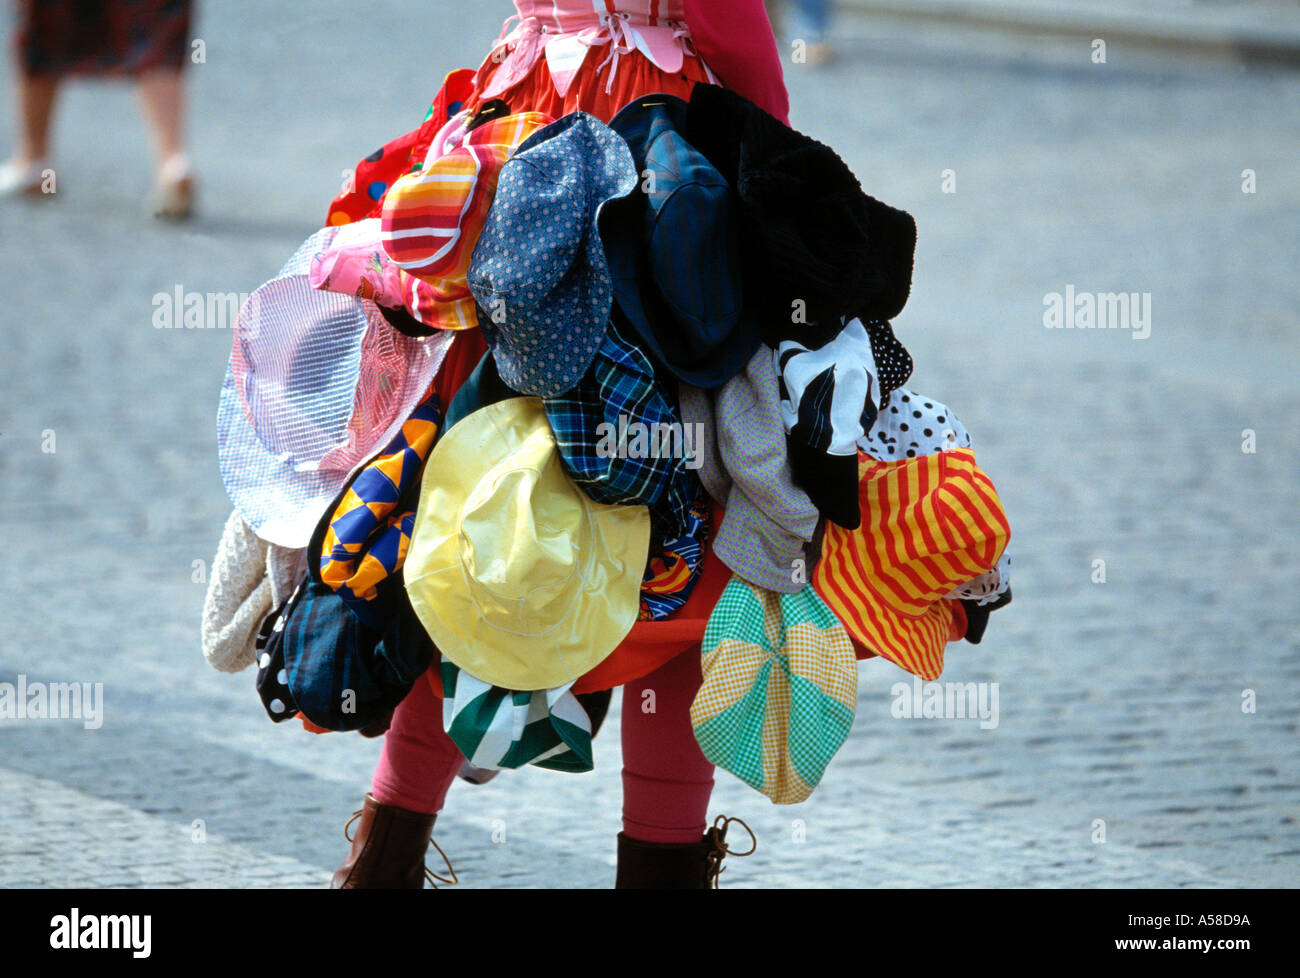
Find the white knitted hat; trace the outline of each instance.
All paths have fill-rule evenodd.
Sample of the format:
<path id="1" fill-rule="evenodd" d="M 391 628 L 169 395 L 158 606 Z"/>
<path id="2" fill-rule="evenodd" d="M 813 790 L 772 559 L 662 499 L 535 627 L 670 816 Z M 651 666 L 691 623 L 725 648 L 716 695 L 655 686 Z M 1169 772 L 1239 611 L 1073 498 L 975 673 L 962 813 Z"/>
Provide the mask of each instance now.
<path id="1" fill-rule="evenodd" d="M 202 618 L 202 644 L 204 657 L 213 668 L 223 672 L 237 672 L 254 663 L 256 637 L 266 617 L 284 601 L 306 574 L 306 549 L 291 549 L 269 544 L 257 536 L 237 511 L 233 511 L 227 521 L 212 565 Z"/>

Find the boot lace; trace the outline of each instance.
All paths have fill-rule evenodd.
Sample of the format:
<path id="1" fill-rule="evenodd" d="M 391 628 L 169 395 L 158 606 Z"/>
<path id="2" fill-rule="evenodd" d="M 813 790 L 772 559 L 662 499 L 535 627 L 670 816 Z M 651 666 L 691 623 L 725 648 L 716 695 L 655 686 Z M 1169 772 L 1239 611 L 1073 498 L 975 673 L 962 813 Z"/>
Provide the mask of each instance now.
<path id="1" fill-rule="evenodd" d="M 718 889 L 719 885 L 718 879 L 724 869 L 722 862 L 727 855 L 733 855 L 739 858 L 751 855 L 757 850 L 757 839 L 751 828 L 741 819 L 718 815 L 708 834 L 711 839 L 712 846 L 706 857 L 706 873 L 705 880 L 707 888 Z M 726 841 L 726 833 L 732 822 L 741 825 L 750 836 L 752 845 L 748 851 L 738 852 L 731 849 Z"/>
<path id="2" fill-rule="evenodd" d="M 449 859 L 436 841 L 430 838 L 430 843 L 442 858 L 449 876 L 445 877 L 438 875 L 426 866 L 424 870 L 425 877 L 432 888 L 437 889 L 439 881 L 446 885 L 455 885 L 460 881 Z"/>

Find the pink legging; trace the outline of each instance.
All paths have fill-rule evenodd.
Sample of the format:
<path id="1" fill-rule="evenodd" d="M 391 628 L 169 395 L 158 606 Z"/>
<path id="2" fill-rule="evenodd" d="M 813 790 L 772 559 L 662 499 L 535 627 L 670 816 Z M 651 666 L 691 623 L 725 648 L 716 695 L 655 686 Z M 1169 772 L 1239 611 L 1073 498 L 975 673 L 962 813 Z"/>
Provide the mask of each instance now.
<path id="1" fill-rule="evenodd" d="M 695 739 L 689 717 L 690 706 L 702 682 L 699 646 L 673 658 L 651 674 L 624 686 L 622 713 L 623 782 L 623 826 L 626 835 L 647 842 L 674 843 L 699 842 L 704 832 L 709 801 L 713 786 L 714 766 L 705 759 Z"/>
<path id="2" fill-rule="evenodd" d="M 701 681 L 698 647 L 672 659 L 651 674 L 624 687 L 622 718 L 624 833 L 642 841 L 668 843 L 698 842 L 704 831 L 714 769 L 698 749 L 689 720 L 689 708 Z M 441 811 L 449 788 L 464 760 L 442 726 L 442 702 L 422 678 L 396 709 L 373 780 L 372 795 L 382 803 L 431 814 Z"/>

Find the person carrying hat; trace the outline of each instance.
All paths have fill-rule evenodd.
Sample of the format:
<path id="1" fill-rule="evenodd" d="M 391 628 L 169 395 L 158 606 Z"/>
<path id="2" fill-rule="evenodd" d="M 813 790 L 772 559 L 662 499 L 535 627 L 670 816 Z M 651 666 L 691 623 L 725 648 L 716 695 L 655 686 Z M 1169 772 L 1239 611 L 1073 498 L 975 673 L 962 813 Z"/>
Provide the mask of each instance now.
<path id="1" fill-rule="evenodd" d="M 760 0 L 516 0 L 517 11 L 479 69 L 449 73 L 422 126 L 368 156 L 315 233 L 269 286 L 235 341 L 218 420 L 224 477 L 241 519 L 231 521 L 230 586 L 214 594 L 210 661 L 224 668 L 258 657 L 258 691 L 272 720 L 385 737 L 371 792 L 344 831 L 353 848 L 332 879 L 335 888 L 416 888 L 433 879 L 423 862 L 450 784 L 529 764 L 575 773 L 593 769 L 593 739 L 613 689 L 622 686 L 623 810 L 615 886 L 695 889 L 715 885 L 729 848 L 726 816 L 705 829 L 716 764 L 782 805 L 808 798 L 854 723 L 857 659 L 879 655 L 927 680 L 939 675 L 947 642 L 978 641 L 989 611 L 1011 599 L 1004 555 L 1010 529 L 996 493 L 947 407 L 904 388 L 913 364 L 890 326 L 909 294 L 916 222 L 867 194 L 834 150 L 791 128 L 775 43 Z M 283 605 L 274 597 L 277 563 L 261 551 L 255 572 L 233 574 L 250 536 L 306 555 L 307 576 Z M 686 450 L 610 452 L 602 427 L 699 432 Z M 259 594 L 278 607 L 253 636 Z M 321 411 L 318 372 L 340 386 Z"/>
<path id="2" fill-rule="evenodd" d="M 760 0 L 517 0 L 515 13 L 471 80 L 449 76 L 448 85 L 469 86 L 462 105 L 469 116 L 500 101 L 514 114 L 532 113 L 558 120 L 581 111 L 605 124 L 636 98 L 656 93 L 688 98 L 697 84 L 730 87 L 785 123 L 789 104 L 774 36 Z M 702 755 L 691 727 L 690 708 L 701 682 L 700 647 L 705 619 L 730 575 L 726 568 L 708 556 L 693 598 L 672 620 L 637 622 L 621 647 L 571 687 L 576 694 L 623 685 L 624 829 L 619 836 L 616 886 L 630 888 L 701 888 L 714 884 L 728 849 L 724 817 L 705 830 L 715 768 Z M 428 682 L 418 681 L 393 713 L 370 793 L 366 796 L 349 855 L 332 880 L 335 888 L 421 887 L 424 859 L 434 822 L 466 758 L 444 729 L 444 687 L 435 667 Z M 379 213 L 379 206 L 360 193 L 337 199 L 330 212 L 331 223 L 346 223 Z M 439 394 L 448 404 L 475 365 L 474 357 L 453 357 L 438 378 Z M 518 429 L 530 415 L 525 407 L 504 407 L 494 423 Z M 548 454 L 524 428 L 519 436 L 519 452 Z M 467 330 L 456 342 L 482 351 L 481 330 Z M 479 511 L 506 510 L 512 498 L 483 502 Z M 368 185 L 388 190 L 387 172 Z M 407 160 L 411 137 L 396 146 Z"/>

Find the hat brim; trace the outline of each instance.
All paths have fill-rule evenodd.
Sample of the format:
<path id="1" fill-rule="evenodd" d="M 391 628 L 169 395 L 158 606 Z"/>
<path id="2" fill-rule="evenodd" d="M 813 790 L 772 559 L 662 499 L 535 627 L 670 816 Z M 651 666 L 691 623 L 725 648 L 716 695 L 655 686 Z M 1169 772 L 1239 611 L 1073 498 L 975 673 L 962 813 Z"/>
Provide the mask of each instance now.
<path id="1" fill-rule="evenodd" d="M 639 610 L 639 589 L 649 549 L 650 523 L 648 509 L 638 506 L 607 506 L 591 501 L 576 485 L 569 484 L 589 523 L 591 551 L 584 556 L 582 580 L 553 618 L 525 624 L 486 619 L 469 586 L 460 556 L 461 511 L 483 476 L 532 437 L 548 437 L 558 454 L 540 399 L 519 396 L 474 411 L 446 433 L 431 453 L 423 475 L 420 500 L 405 567 L 405 584 L 415 612 L 444 657 L 483 682 L 521 691 L 552 688 L 573 682 L 605 659 L 632 629 Z M 511 541 L 503 536 L 500 554 L 508 561 Z"/>
<path id="2" fill-rule="evenodd" d="M 575 261 L 543 303 L 531 312 L 529 319 L 555 324 L 542 330 L 531 324 L 515 324 L 508 333 L 492 321 L 490 308 L 484 307 L 480 323 L 495 360 L 501 379 L 519 393 L 539 397 L 554 397 L 565 393 L 577 385 L 590 366 L 603 342 L 613 301 L 613 293 L 606 269 L 604 252 L 596 235 L 592 234 L 586 248 L 587 264 Z M 549 364 L 543 374 L 535 368 L 542 362 Z M 531 338 L 527 345 L 517 342 L 524 334 Z M 556 359 L 556 351 L 563 351 L 563 363 Z M 599 269 L 592 263 L 598 258 Z"/>
<path id="3" fill-rule="evenodd" d="M 850 635 L 869 650 L 927 681 L 938 679 L 944 668 L 944 652 L 951 636 L 953 613 L 949 603 L 941 599 L 933 603 L 919 616 L 904 615 L 889 607 L 860 576 L 842 549 L 824 552 L 813 576 L 815 590 L 841 621 Z M 834 587 L 827 586 L 831 580 L 836 582 Z M 851 596 L 852 600 L 845 600 L 844 595 Z"/>
<path id="4" fill-rule="evenodd" d="M 282 547 L 305 548 L 321 515 L 347 477 L 347 472 L 326 470 L 300 471 L 292 460 L 273 454 L 259 438 L 241 408 L 232 377 L 228 372 L 218 407 L 218 450 L 221 475 L 228 495 L 235 507 L 261 539 Z"/>
<path id="5" fill-rule="evenodd" d="M 235 340 L 239 344 L 243 329 L 256 327 L 260 337 L 263 317 L 272 329 L 300 329 L 291 347 L 306 346 L 302 324 L 308 318 L 339 351 L 328 365 L 328 390 L 301 391 L 299 397 L 318 413 L 327 401 L 332 413 L 312 458 L 297 457 L 269 445 L 254 425 L 234 378 L 233 364 L 228 364 L 219 400 L 217 418 L 219 468 L 226 491 L 242 517 L 262 540 L 294 550 L 306 547 L 322 514 L 349 476 L 400 430 L 406 415 L 424 395 L 446 355 L 452 336 L 438 333 L 422 338 L 408 337 L 392 329 L 373 303 L 351 296 L 311 288 L 306 272 L 313 254 L 331 240 L 337 229 L 326 229 L 308 238 L 275 278 L 255 291 L 241 310 Z M 362 358 L 367 332 L 376 329 L 392 330 L 393 336 L 408 345 L 405 409 L 394 399 L 394 414 L 381 429 L 372 424 L 352 448 L 356 462 L 346 468 L 320 468 L 318 462 L 346 442 L 358 384 L 362 376 Z M 291 315 L 274 316 L 271 310 L 288 305 Z M 259 317 L 259 322 L 245 325 L 245 315 Z M 344 412 L 333 409 L 339 402 L 349 405 Z M 315 317 L 303 315 L 306 309 L 319 310 Z M 291 391 L 282 404 L 298 400 Z"/>
<path id="6" fill-rule="evenodd" d="M 761 342 L 760 332 L 753 317 L 741 314 L 725 342 L 709 356 L 695 363 L 683 360 L 677 352 L 688 345 L 682 340 L 693 327 L 674 313 L 660 291 L 647 264 L 620 255 L 611 261 L 611 271 L 617 261 L 619 269 L 612 281 L 614 298 L 619 312 L 653 359 L 680 381 L 708 390 L 719 388 L 742 370 L 757 350 Z M 621 249 L 623 245 L 615 245 L 613 250 Z M 611 241 L 620 240 L 611 234 Z"/>
<path id="7" fill-rule="evenodd" d="M 961 639 L 966 621 L 959 605 L 942 597 L 964 580 L 971 580 L 996 565 L 1009 539 L 1010 529 L 993 484 L 977 465 L 970 449 L 956 449 L 898 462 L 878 462 L 865 455 L 860 458 L 863 529 L 849 532 L 828 525 L 812 583 L 853 635 L 870 650 L 928 681 L 941 675 L 946 644 Z M 915 508 L 920 515 L 904 515 Z M 953 628 L 959 614 L 961 627 Z"/>
<path id="8" fill-rule="evenodd" d="M 464 287 L 464 294 L 454 298 L 445 299 L 436 297 L 431 299 L 426 296 L 419 296 L 420 301 L 412 310 L 413 317 L 421 324 L 436 330 L 447 332 L 456 332 L 476 328 L 479 324 L 478 307 L 468 289 Z M 445 291 L 449 285 L 458 288 L 464 284 L 463 280 L 457 283 L 452 283 L 445 281 L 430 283 L 436 290 Z"/>

